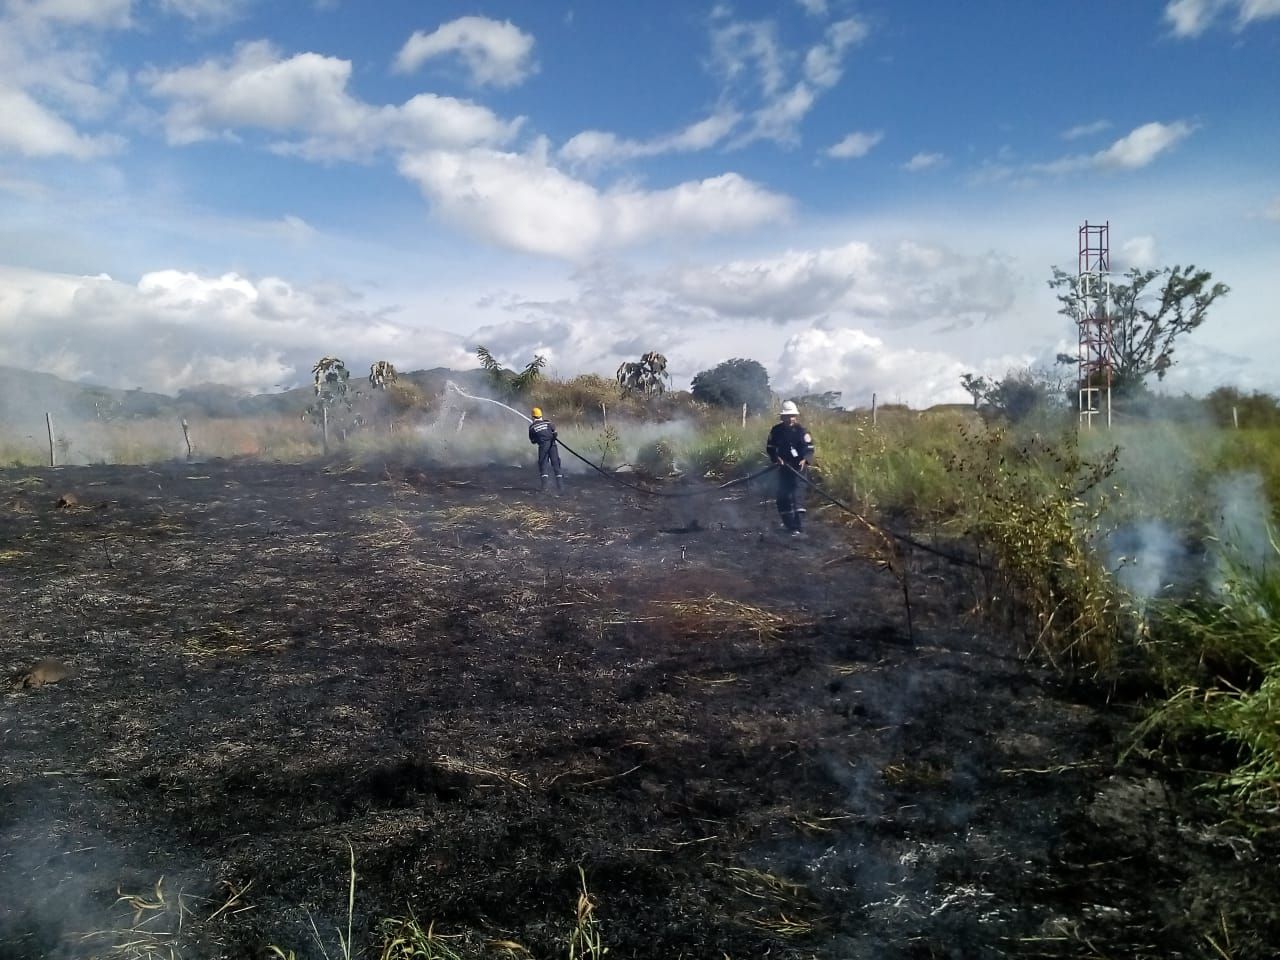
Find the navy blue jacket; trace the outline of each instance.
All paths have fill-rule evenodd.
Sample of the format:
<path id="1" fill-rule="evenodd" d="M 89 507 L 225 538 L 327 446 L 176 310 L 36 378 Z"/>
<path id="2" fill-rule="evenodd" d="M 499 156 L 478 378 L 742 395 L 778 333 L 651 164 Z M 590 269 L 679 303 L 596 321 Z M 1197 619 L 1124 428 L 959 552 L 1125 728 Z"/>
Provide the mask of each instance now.
<path id="1" fill-rule="evenodd" d="M 545 418 L 536 418 L 530 424 L 528 433 L 531 444 L 549 444 L 557 439 L 557 434 L 553 423 Z"/>
<path id="2" fill-rule="evenodd" d="M 808 462 L 812 461 L 815 451 L 812 436 L 804 426 L 797 422 L 790 425 L 784 422 L 779 422 L 773 426 L 768 436 L 766 452 L 772 462 L 781 461 L 793 467 L 797 466 L 801 460 Z"/>

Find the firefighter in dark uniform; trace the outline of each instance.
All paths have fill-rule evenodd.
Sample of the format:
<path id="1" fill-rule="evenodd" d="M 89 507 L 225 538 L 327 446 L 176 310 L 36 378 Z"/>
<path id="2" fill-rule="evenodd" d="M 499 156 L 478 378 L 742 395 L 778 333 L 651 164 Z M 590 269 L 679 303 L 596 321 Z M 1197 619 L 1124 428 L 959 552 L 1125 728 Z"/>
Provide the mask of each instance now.
<path id="1" fill-rule="evenodd" d="M 788 401 L 781 406 L 779 423 L 773 426 L 767 438 L 766 452 L 772 462 L 778 465 L 777 478 L 777 508 L 784 525 L 795 536 L 801 535 L 806 511 L 803 505 L 806 482 L 801 476 L 813 459 L 815 451 L 812 436 L 805 427 L 798 422 L 798 408 L 794 402 Z"/>
<path id="2" fill-rule="evenodd" d="M 548 469 L 553 467 L 557 492 L 562 491 L 562 470 L 557 441 L 557 433 L 553 423 L 543 417 L 541 408 L 533 407 L 531 411 L 532 418 L 528 433 L 530 442 L 538 446 L 538 465 L 540 476 L 540 489 L 545 491 L 549 477 Z"/>

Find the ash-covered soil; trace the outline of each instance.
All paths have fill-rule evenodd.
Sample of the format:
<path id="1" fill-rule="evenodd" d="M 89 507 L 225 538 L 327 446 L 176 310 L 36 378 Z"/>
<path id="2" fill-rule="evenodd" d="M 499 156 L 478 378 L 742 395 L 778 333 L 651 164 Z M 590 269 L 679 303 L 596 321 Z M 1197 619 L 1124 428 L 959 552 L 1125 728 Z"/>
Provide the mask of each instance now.
<path id="1" fill-rule="evenodd" d="M 1115 768 L 1124 711 L 1061 689 L 996 628 L 969 613 L 980 587 L 969 571 L 923 553 L 909 561 L 913 630 L 909 636 L 899 580 L 876 563 L 877 540 L 815 510 L 806 539 L 783 537 L 764 487 L 672 501 L 646 498 L 595 476 L 574 480 L 562 499 L 535 493 L 531 468 L 333 470 L 307 466 L 210 463 L 147 468 L 95 467 L 0 473 L 0 664 L 12 681 L 43 657 L 67 665 L 69 677 L 0 693 L 0 956 L 264 957 L 272 944 L 303 957 L 340 956 L 355 852 L 354 955 L 374 955 L 380 918 L 415 916 L 463 956 L 564 958 L 583 876 L 611 958 L 1268 957 L 1280 937 L 1275 837 L 1239 838 L 1190 793 L 1170 789 L 1150 771 Z"/>

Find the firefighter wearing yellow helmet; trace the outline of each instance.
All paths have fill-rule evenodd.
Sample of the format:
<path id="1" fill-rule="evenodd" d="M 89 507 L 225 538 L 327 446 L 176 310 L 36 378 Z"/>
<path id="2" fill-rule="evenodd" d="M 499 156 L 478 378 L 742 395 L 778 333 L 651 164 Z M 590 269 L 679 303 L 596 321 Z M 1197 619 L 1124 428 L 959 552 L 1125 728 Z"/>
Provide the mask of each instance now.
<path id="1" fill-rule="evenodd" d="M 544 418 L 542 408 L 535 406 L 530 412 L 532 418 L 528 432 L 530 443 L 538 446 L 538 465 L 540 476 L 540 490 L 545 491 L 550 477 L 548 470 L 553 468 L 557 492 L 561 492 L 563 478 L 555 425 L 549 420 Z"/>

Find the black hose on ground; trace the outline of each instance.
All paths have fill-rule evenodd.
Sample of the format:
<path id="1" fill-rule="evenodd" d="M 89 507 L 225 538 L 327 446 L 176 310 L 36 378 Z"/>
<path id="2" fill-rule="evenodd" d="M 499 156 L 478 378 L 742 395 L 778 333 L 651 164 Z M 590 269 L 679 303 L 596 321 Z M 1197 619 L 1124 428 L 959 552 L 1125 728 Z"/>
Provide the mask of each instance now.
<path id="1" fill-rule="evenodd" d="M 609 480 L 640 493 L 656 497 L 687 497 L 711 494 L 742 483 L 756 479 L 777 469 L 777 465 L 772 464 L 749 475 L 731 480 L 714 487 L 682 491 L 663 491 L 629 482 L 597 465 L 571 448 L 561 440 L 557 438 L 556 442 L 566 451 Z"/>
<path id="2" fill-rule="evenodd" d="M 940 557 L 956 564 L 969 566 L 989 572 L 995 570 L 991 566 L 965 556 L 938 548 L 918 540 L 906 534 L 897 532 L 874 523 L 851 507 L 830 494 L 812 480 L 805 473 L 787 464 L 785 468 L 793 472 L 824 499 L 847 513 L 864 525 L 879 532 L 916 548 Z"/>

